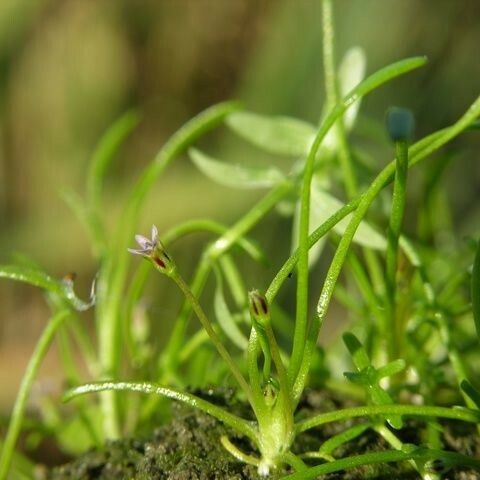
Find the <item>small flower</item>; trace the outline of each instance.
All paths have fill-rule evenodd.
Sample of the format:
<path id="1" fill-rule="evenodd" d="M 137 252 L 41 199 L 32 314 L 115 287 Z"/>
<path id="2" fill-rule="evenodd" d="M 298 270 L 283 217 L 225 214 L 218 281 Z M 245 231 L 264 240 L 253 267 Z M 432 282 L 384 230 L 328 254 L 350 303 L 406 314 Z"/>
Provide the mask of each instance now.
<path id="1" fill-rule="evenodd" d="M 129 248 L 128 251 L 133 254 L 143 256 L 143 257 L 152 261 L 156 268 L 162 272 L 167 274 L 171 273 L 174 268 L 174 264 L 166 252 L 163 245 L 158 237 L 158 229 L 154 224 L 151 231 L 151 239 L 139 234 L 135 235 L 135 238 L 140 248 L 136 249 Z"/>

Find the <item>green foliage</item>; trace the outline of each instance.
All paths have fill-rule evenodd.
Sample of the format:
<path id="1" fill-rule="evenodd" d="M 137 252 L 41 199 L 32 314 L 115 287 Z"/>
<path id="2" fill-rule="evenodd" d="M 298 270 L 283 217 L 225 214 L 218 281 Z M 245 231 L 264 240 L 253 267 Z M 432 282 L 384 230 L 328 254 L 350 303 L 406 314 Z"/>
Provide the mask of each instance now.
<path id="1" fill-rule="evenodd" d="M 116 122 L 101 140 L 93 155 L 86 181 L 86 199 L 70 192 L 66 198 L 88 231 L 98 266 L 97 287 L 88 303 L 81 300 L 73 292 L 73 278 L 57 280 L 32 265 L 0 266 L 0 277 L 26 282 L 46 291 L 54 314 L 35 350 L 21 387 L 0 462 L 0 480 L 6 477 L 22 424 L 25 402 L 43 356 L 58 333 L 66 376 L 72 387 L 65 396 L 66 401 L 85 394 L 99 393 L 76 400 L 74 416 L 67 422 L 50 422 L 60 445 L 71 451 L 64 425 L 83 425 L 82 446 L 101 444 L 106 438 L 116 438 L 123 432 L 131 434 L 163 413 L 161 398 L 173 399 L 200 409 L 249 438 L 259 453 L 243 452 L 228 437 L 221 438 L 222 445 L 238 459 L 256 466 L 262 475 L 288 465 L 296 471 L 284 478 L 304 479 L 357 466 L 390 461 L 408 461 L 427 480 L 437 463 L 478 467 L 478 461 L 444 450 L 437 425 L 444 418 L 477 424 L 480 420 L 478 392 L 467 379 L 472 367 L 466 342 L 473 329 L 473 317 L 479 332 L 479 253 L 475 257 L 471 283 L 471 307 L 464 293 L 469 263 L 459 253 L 458 258 L 406 236 L 402 227 L 407 199 L 407 175 L 420 162 L 473 126 L 480 115 L 479 98 L 457 122 L 408 146 L 410 123 L 390 121 L 396 157 L 371 179 L 351 152 L 349 132 L 354 127 L 361 99 L 384 84 L 427 63 L 424 56 L 398 61 L 364 78 L 365 54 L 358 48 L 348 51 L 337 72 L 333 53 L 332 1 L 324 0 L 324 55 L 327 99 L 319 129 L 301 120 L 242 111 L 232 101 L 209 108 L 178 129 L 141 173 L 124 205 L 118 226 L 110 239 L 100 192 L 116 153 L 140 120 L 130 111 Z M 231 226 L 210 219 L 193 219 L 174 227 L 160 237 L 155 225 L 149 238 L 136 234 L 138 248 L 131 248 L 146 195 L 174 160 L 187 151 L 194 165 L 212 181 L 229 188 L 267 189 L 267 193 Z M 352 308 L 347 329 L 362 333 L 362 341 L 349 331 L 342 336 L 355 371 L 345 373 L 344 387 L 365 391 L 366 405 L 333 411 L 302 419 L 296 412 L 316 356 L 317 340 L 335 292 Z M 244 258 L 264 266 L 271 257 L 247 235 L 283 201 L 292 217 L 293 248 L 267 289 L 247 292 L 243 275 Z M 212 157 L 192 146 L 211 130 L 225 123 L 235 134 L 272 156 L 294 157 L 288 175 L 277 168 L 236 165 Z M 183 297 L 172 331 L 160 353 L 149 333 L 153 332 L 154 312 L 149 312 L 141 298 L 148 284 L 156 282 L 148 273 L 152 266 L 176 285 Z M 238 396 L 249 403 L 253 416 L 244 418 L 187 391 L 192 382 L 196 387 L 211 381 L 239 386 Z M 187 234 L 202 233 L 210 236 L 190 281 L 182 276 L 182 261 L 177 264 L 169 248 Z M 294 454 L 291 450 L 295 437 L 310 429 L 331 422 L 361 419 L 321 445 L 316 451 Z M 393 450 L 337 459 L 336 448 L 370 430 L 381 436 Z M 403 427 L 403 417 L 423 418 L 428 447 L 404 445 L 395 431 Z M 310 282 L 311 267 L 329 241 L 334 250 L 320 293 L 314 291 Z M 69 353 L 70 342 L 76 341 L 92 376 L 103 381 L 77 386 L 85 380 Z M 296 274 L 295 313 L 275 300 L 288 278 Z M 94 305 L 97 347 L 94 348 L 84 325 L 75 316 Z M 437 406 L 437 396 L 442 389 L 454 395 L 462 394 L 467 408 Z M 371 206 L 394 183 L 391 210 L 368 214 Z M 322 369 L 332 362 L 330 377 L 339 377 L 332 357 L 343 355 L 328 348 Z M 211 309 L 203 306 L 211 275 L 215 276 Z M 132 256 L 127 251 L 145 258 L 149 263 L 142 264 L 132 276 Z M 465 270 L 457 280 L 453 276 L 461 256 Z M 188 322 L 193 313 L 201 328 L 196 330 Z M 340 277 L 345 264 L 353 274 L 346 278 Z M 316 295 L 316 310 L 310 313 L 311 296 Z M 118 391 L 147 394 L 142 399 Z M 325 462 L 308 468 L 304 460 Z M 426 184 L 429 191 L 441 174 Z M 387 239 L 380 233 L 389 225 Z M 69 329 L 63 321 L 72 316 Z"/>

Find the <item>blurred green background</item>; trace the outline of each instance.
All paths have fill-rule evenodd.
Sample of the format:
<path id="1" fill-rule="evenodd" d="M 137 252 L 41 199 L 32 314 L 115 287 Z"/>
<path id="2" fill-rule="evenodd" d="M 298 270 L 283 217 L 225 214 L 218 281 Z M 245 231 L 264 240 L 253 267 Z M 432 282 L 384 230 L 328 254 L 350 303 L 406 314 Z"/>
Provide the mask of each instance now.
<path id="1" fill-rule="evenodd" d="M 316 123 L 322 111 L 323 94 L 321 39 L 321 2 L 317 0 L 0 0 L 0 264 L 12 261 L 19 252 L 33 258 L 55 277 L 74 271 L 78 274 L 78 291 L 85 296 L 96 270 L 83 229 L 62 199 L 62 192 L 71 189 L 82 194 L 87 163 L 97 141 L 108 126 L 125 111 L 135 108 L 143 115 L 141 123 L 122 149 L 106 184 L 105 213 L 113 229 L 127 195 L 142 167 L 152 158 L 170 134 L 201 109 L 224 99 L 240 98 L 250 110 L 266 113 L 293 115 Z M 418 137 L 455 121 L 480 92 L 480 2 L 473 0 L 336 0 L 335 5 L 337 63 L 348 47 L 359 44 L 367 52 L 368 72 L 409 55 L 427 54 L 430 61 L 426 68 L 388 84 L 363 102 L 362 115 L 381 121 L 389 105 L 403 105 L 415 111 Z M 185 157 L 175 163 L 156 186 L 144 211 L 142 229 L 155 222 L 161 230 L 187 218 L 212 217 L 230 224 L 258 195 L 214 186 L 200 175 Z M 22 285 L 0 281 L 0 410 L 7 415 L 34 342 L 49 315 L 40 292 Z M 456 211 L 455 226 L 461 236 L 478 230 L 480 211 L 475 201 L 480 180 L 479 135 L 464 135 L 450 149 L 460 154 L 449 170 L 446 192 Z M 264 245 L 275 257 L 274 245 L 284 248 L 280 255 L 286 255 L 290 233 L 285 222 L 275 220 L 258 228 Z M 225 158 L 236 149 L 232 139 L 223 131 L 209 136 L 204 147 Z M 59 377 L 54 351 L 42 369 L 46 388 L 54 388 Z M 195 242 L 184 242 L 183 249 L 194 260 Z M 242 150 L 234 159 L 253 162 L 248 150 Z M 258 284 L 272 276 L 272 270 L 263 272 Z M 379 165 L 389 161 L 382 150 Z"/>

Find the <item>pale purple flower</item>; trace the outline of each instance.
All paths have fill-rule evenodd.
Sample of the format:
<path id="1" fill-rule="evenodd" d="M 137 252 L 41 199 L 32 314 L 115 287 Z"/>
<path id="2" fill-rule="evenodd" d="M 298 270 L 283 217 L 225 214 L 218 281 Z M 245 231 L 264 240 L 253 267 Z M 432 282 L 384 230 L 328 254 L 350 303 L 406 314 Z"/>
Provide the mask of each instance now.
<path id="1" fill-rule="evenodd" d="M 167 253 L 166 253 L 163 245 L 158 237 L 158 229 L 154 224 L 152 227 L 150 239 L 142 235 L 136 234 L 135 238 L 140 248 L 134 249 L 128 247 L 128 251 L 133 254 L 142 256 L 152 261 L 158 269 L 165 273 L 170 273 L 173 268 L 173 264 Z"/>
<path id="2" fill-rule="evenodd" d="M 137 249 L 128 248 L 128 251 L 133 254 L 144 256 L 150 256 L 156 248 L 159 241 L 158 238 L 158 231 L 157 227 L 153 224 L 151 232 L 151 239 L 139 234 L 135 235 L 135 239 L 138 244 L 141 248 Z"/>

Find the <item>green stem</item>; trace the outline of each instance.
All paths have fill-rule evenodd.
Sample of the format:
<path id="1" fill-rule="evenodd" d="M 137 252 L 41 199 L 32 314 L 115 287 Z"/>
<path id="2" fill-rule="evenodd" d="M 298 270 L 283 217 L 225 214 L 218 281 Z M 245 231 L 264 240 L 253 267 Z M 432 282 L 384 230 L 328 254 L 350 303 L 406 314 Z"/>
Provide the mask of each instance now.
<path id="1" fill-rule="evenodd" d="M 152 383 L 118 382 L 97 382 L 99 383 L 86 384 L 72 389 L 64 394 L 64 401 L 69 401 L 77 396 L 92 393 L 108 391 L 126 391 L 142 393 L 149 395 L 153 394 L 165 397 L 181 402 L 205 412 L 249 438 L 255 443 L 257 443 L 257 431 L 253 424 L 242 418 L 230 413 L 224 409 L 213 404 L 195 395 L 185 392 L 160 386 Z"/>
<path id="2" fill-rule="evenodd" d="M 327 274 L 310 331 L 302 361 L 301 367 L 294 386 L 294 397 L 299 399 L 307 378 L 313 351 L 316 345 L 319 332 L 325 318 L 334 289 L 348 252 L 351 243 L 358 227 L 371 204 L 385 185 L 390 182 L 395 171 L 395 162 L 391 162 L 375 178 L 366 192 L 359 197 L 358 205 L 341 239 Z M 434 133 L 418 142 L 409 149 L 409 169 L 413 166 L 453 139 L 468 127 L 480 114 L 480 98 L 479 96 L 463 116 L 452 126 Z M 349 205 L 357 203 L 352 200 Z"/>
<path id="3" fill-rule="evenodd" d="M 387 415 L 391 414 L 408 416 L 413 417 L 434 417 L 445 418 L 474 423 L 478 423 L 480 419 L 480 412 L 464 408 L 451 408 L 431 406 L 403 405 L 369 405 L 342 409 L 317 415 L 311 418 L 301 421 L 296 424 L 296 432 L 300 433 L 309 429 L 328 423 L 350 419 L 355 417 L 359 417 L 377 415 Z"/>
<path id="4" fill-rule="evenodd" d="M 390 322 L 385 326 L 384 333 L 387 343 L 388 357 L 390 361 L 397 357 L 398 353 L 396 346 L 396 336 L 402 333 L 397 331 L 396 318 L 395 298 L 396 294 L 396 279 L 398 259 L 398 250 L 400 234 L 404 216 L 406 201 L 406 188 L 408 169 L 408 143 L 405 141 L 399 141 L 395 143 L 396 157 L 396 168 L 389 228 L 386 255 L 386 279 Z"/>
<path id="5" fill-rule="evenodd" d="M 171 276 L 171 277 L 179 287 L 190 304 L 201 324 L 209 336 L 211 341 L 215 346 L 220 355 L 227 364 L 236 380 L 246 395 L 249 402 L 252 406 L 255 411 L 256 409 L 256 403 L 249 385 L 243 376 L 238 367 L 224 346 L 221 340 L 213 328 L 211 323 L 208 319 L 203 309 L 200 305 L 197 299 L 179 273 L 175 270 Z"/>
<path id="6" fill-rule="evenodd" d="M 389 451 L 363 454 L 338 460 L 317 466 L 283 477 L 282 480 L 313 480 L 329 473 L 352 469 L 361 466 L 374 464 L 405 461 L 412 460 L 419 460 L 425 462 L 429 460 L 446 459 L 453 464 L 468 466 L 478 469 L 480 464 L 478 460 L 457 453 L 438 450 L 423 449 L 419 448 L 411 452 Z"/>
<path id="7" fill-rule="evenodd" d="M 301 366 L 307 337 L 308 315 L 308 261 L 309 247 L 308 243 L 310 207 L 311 183 L 314 171 L 315 159 L 320 146 L 330 129 L 353 103 L 395 77 L 424 65 L 426 59 L 418 57 L 395 63 L 378 71 L 362 82 L 354 89 L 328 113 L 321 125 L 307 157 L 304 170 L 300 201 L 299 248 L 296 305 L 296 313 L 295 328 L 292 354 L 288 372 L 292 386 Z"/>
<path id="8" fill-rule="evenodd" d="M 283 198 L 293 189 L 293 185 L 289 182 L 284 182 L 273 189 L 264 197 L 241 219 L 234 225 L 220 236 L 205 252 L 199 263 L 190 288 L 193 294 L 196 298 L 200 298 L 204 286 L 215 261 L 230 249 L 235 244 L 265 216 Z M 165 361 L 171 368 L 175 368 L 176 359 L 183 344 L 186 328 L 191 310 L 188 302 L 185 302 L 180 311 L 171 336 L 165 349 L 165 353 L 162 357 L 160 368 L 164 367 Z"/>
<path id="9" fill-rule="evenodd" d="M 334 47 L 335 43 L 335 38 L 333 16 L 332 0 L 323 0 L 322 5 L 323 46 L 324 72 L 326 96 L 326 105 L 328 110 L 332 109 L 340 100 L 340 93 L 336 71 Z M 334 128 L 334 132 L 338 149 L 338 157 L 347 194 L 349 198 L 353 197 L 357 192 L 357 183 L 347 142 L 345 128 L 342 116 L 336 122 Z"/>
<path id="10" fill-rule="evenodd" d="M 454 124 L 431 134 L 422 139 L 409 148 L 409 169 L 422 160 L 430 155 L 464 131 L 480 114 L 480 97 L 478 97 L 465 114 Z M 329 218 L 308 237 L 308 248 L 310 248 L 339 222 L 356 209 L 367 192 L 364 192 L 353 199 Z M 272 304 L 282 285 L 291 273 L 298 261 L 299 257 L 299 249 L 297 249 L 284 263 L 272 281 L 266 293 L 267 301 Z M 393 179 L 395 168 L 395 159 L 386 166 L 380 175 L 387 171 L 382 188 L 389 184 Z M 479 307 L 479 319 L 480 317 L 480 305 Z"/>
<path id="11" fill-rule="evenodd" d="M 394 448 L 399 451 L 403 450 L 404 446 L 403 442 L 388 428 L 383 424 L 379 425 L 375 425 L 374 429 L 388 444 Z M 410 458 L 409 462 L 415 470 L 417 470 L 421 475 L 421 469 L 419 465 L 417 465 L 416 461 Z"/>
<path id="12" fill-rule="evenodd" d="M 5 480 L 7 476 L 14 451 L 15 445 L 19 435 L 28 398 L 30 394 L 31 388 L 43 360 L 58 330 L 70 314 L 70 310 L 61 310 L 51 318 L 38 341 L 34 351 L 31 357 L 22 380 L 15 402 L 0 458 L 0 480 Z"/>
<path id="13" fill-rule="evenodd" d="M 252 395 L 255 401 L 259 406 L 260 415 L 261 417 L 265 416 L 267 409 L 264 400 L 262 389 L 263 381 L 258 366 L 258 357 L 260 353 L 260 343 L 258 339 L 256 330 L 252 327 L 247 349 L 247 366 L 249 382 L 252 390 Z"/>
<path id="14" fill-rule="evenodd" d="M 147 194 L 155 182 L 171 162 L 191 144 L 205 133 L 219 124 L 229 114 L 238 108 L 237 104 L 228 102 L 211 107 L 198 115 L 188 122 L 174 134 L 160 151 L 154 160 L 144 171 L 134 188 L 127 202 L 115 239 L 115 246 L 102 269 L 102 273 L 99 283 L 97 302 L 97 323 L 99 335 L 99 354 L 103 377 L 107 379 L 116 377 L 120 363 L 120 355 L 122 347 L 121 336 L 121 309 L 123 302 L 124 288 L 128 270 L 129 256 L 127 249 L 135 232 L 140 209 L 143 204 Z M 118 413 L 113 392 L 108 392 L 102 396 L 102 406 L 104 417 L 104 430 L 107 437 L 115 438 L 119 436 Z"/>

